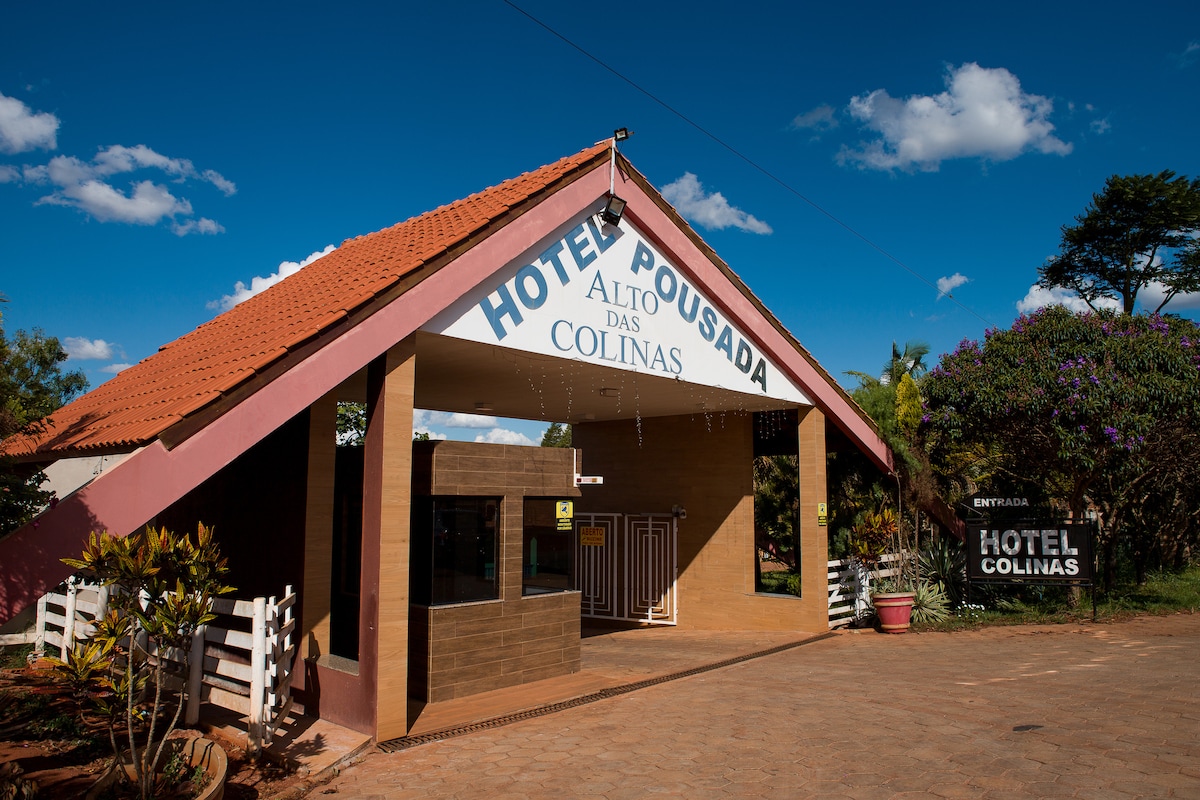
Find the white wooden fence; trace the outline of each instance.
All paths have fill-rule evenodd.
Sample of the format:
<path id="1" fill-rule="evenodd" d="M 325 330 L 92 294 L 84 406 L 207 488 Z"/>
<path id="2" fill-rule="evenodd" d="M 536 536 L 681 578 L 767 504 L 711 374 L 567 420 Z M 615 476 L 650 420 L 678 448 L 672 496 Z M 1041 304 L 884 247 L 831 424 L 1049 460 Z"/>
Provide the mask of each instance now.
<path id="1" fill-rule="evenodd" d="M 873 577 L 886 578 L 898 575 L 900 571 L 895 562 L 901 561 L 901 554 L 892 553 L 881 556 L 879 570 L 867 570 L 855 558 L 828 561 L 828 586 L 829 628 L 835 628 L 848 625 L 868 615 L 871 610 L 871 582 Z"/>
<path id="2" fill-rule="evenodd" d="M 188 698 L 185 723 L 194 725 L 198 720 L 202 700 L 247 716 L 247 751 L 256 755 L 272 738 L 292 707 L 291 688 L 295 650 L 293 609 L 297 596 L 289 585 L 281 599 L 259 597 L 252 600 L 214 599 L 211 610 L 219 616 L 214 622 L 201 627 L 192 638 L 187 682 Z M 86 638 L 92 631 L 92 622 L 107 612 L 108 588 L 87 583 L 74 577 L 39 599 L 34 637 L 36 652 L 57 651 L 60 658 L 65 659 L 72 642 Z M 166 657 L 183 664 L 182 654 L 166 653 Z"/>

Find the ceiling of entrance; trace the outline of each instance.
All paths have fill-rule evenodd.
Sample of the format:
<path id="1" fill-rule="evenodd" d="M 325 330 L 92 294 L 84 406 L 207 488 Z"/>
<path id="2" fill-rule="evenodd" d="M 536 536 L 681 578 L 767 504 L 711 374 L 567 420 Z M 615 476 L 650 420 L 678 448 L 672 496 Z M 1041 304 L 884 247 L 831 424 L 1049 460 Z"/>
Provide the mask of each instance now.
<path id="1" fill-rule="evenodd" d="M 508 418 L 571 422 L 741 411 L 745 412 L 796 408 L 794 403 L 656 376 L 649 373 L 602 367 L 576 360 L 559 359 L 422 332 L 417 334 L 416 387 L 415 407 L 432 410 L 483 414 Z M 362 400 L 366 383 L 361 374 L 343 386 L 342 400 Z"/>

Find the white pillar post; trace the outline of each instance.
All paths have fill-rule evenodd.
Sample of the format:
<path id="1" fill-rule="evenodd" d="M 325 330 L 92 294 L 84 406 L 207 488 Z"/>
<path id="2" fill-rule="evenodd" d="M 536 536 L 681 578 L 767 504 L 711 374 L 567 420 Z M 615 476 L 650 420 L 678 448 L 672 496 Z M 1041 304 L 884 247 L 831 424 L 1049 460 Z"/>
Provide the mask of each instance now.
<path id="1" fill-rule="evenodd" d="M 266 598 L 258 597 L 254 599 L 254 605 L 252 629 L 253 643 L 251 655 L 251 675 L 249 703 L 248 751 L 253 757 L 257 757 L 261 750 L 263 738 L 263 716 L 265 701 L 266 653 Z"/>
<path id="2" fill-rule="evenodd" d="M 199 722 L 199 710 L 201 699 L 204 664 L 205 639 L 208 625 L 200 625 L 193 634 L 189 658 L 189 669 L 187 683 L 187 704 L 185 714 L 185 725 L 194 726 Z"/>
<path id="3" fill-rule="evenodd" d="M 44 594 L 37 602 L 37 616 L 35 626 L 35 633 L 34 654 L 36 658 L 42 658 L 45 654 L 45 643 L 47 619 L 47 598 Z"/>
<path id="4" fill-rule="evenodd" d="M 60 652 L 60 658 L 65 662 L 74 648 L 75 640 L 76 611 L 77 603 L 77 578 L 73 576 L 67 580 L 66 596 L 64 614 L 64 627 Z"/>

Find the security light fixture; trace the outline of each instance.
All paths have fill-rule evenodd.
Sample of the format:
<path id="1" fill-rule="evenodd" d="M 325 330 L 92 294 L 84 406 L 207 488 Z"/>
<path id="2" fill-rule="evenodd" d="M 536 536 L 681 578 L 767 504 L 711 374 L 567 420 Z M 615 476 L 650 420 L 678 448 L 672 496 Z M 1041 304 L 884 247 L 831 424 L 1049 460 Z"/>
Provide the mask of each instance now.
<path id="1" fill-rule="evenodd" d="M 618 197 L 615 194 L 609 193 L 605 206 L 601 212 L 601 218 L 605 224 L 614 225 L 618 225 L 621 220 L 626 205 L 626 201 Z"/>
<path id="2" fill-rule="evenodd" d="M 484 401 L 475 403 L 475 413 L 480 414 L 491 414 L 494 410 L 493 403 Z"/>
<path id="3" fill-rule="evenodd" d="M 615 130 L 614 133 L 614 139 L 619 142 L 628 139 L 633 133 L 626 128 L 622 127 Z"/>

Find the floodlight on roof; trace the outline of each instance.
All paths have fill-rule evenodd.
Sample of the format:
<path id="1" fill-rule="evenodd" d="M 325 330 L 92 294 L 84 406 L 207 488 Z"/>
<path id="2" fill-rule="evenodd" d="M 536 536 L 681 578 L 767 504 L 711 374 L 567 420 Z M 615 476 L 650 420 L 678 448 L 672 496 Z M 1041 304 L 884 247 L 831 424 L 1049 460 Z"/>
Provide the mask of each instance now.
<path id="1" fill-rule="evenodd" d="M 607 197 L 605 205 L 600 214 L 603 222 L 609 225 L 619 225 L 627 202 L 614 194 L 610 193 Z"/>

